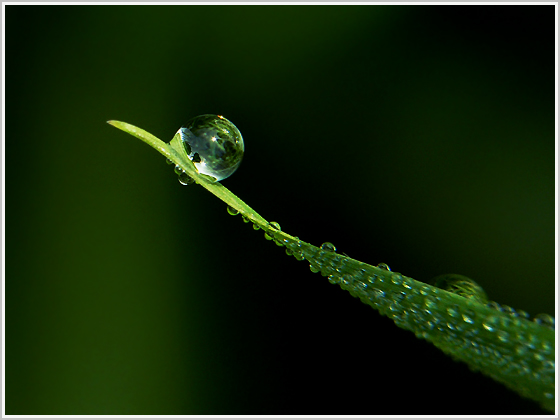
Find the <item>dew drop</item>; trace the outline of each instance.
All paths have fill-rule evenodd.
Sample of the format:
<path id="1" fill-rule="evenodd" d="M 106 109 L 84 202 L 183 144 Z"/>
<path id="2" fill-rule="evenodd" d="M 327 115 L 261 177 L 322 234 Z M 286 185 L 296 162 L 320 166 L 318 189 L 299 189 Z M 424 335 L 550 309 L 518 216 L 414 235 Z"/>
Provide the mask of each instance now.
<path id="1" fill-rule="evenodd" d="M 330 275 L 328 278 L 328 280 L 331 284 L 335 284 L 338 283 L 338 278 L 334 275 Z"/>
<path id="2" fill-rule="evenodd" d="M 534 321 L 536 323 L 552 329 L 556 328 L 555 327 L 555 318 L 547 314 L 539 314 L 535 316 Z"/>
<path id="3" fill-rule="evenodd" d="M 385 263 L 379 263 L 376 267 L 384 270 L 391 271 L 390 267 Z"/>
<path id="4" fill-rule="evenodd" d="M 373 294 L 377 299 L 384 298 L 385 296 L 385 292 L 383 290 L 375 288 L 375 289 L 372 290 Z"/>
<path id="5" fill-rule="evenodd" d="M 181 184 L 184 185 L 189 185 L 193 183 L 194 183 L 194 179 L 185 173 L 183 171 L 182 173 L 178 175 L 178 179 Z"/>
<path id="6" fill-rule="evenodd" d="M 250 219 L 245 216 L 242 216 L 243 222 L 246 223 L 250 223 Z"/>
<path id="7" fill-rule="evenodd" d="M 349 285 L 352 280 L 353 280 L 353 276 L 349 274 L 345 275 L 344 275 L 341 282 L 344 285 Z"/>
<path id="8" fill-rule="evenodd" d="M 471 324 L 473 324 L 474 323 L 475 313 L 473 310 L 469 309 L 462 313 L 462 317 L 465 322 Z"/>
<path id="9" fill-rule="evenodd" d="M 272 221 L 273 222 L 269 222 L 268 226 L 274 230 L 279 231 L 281 230 L 279 223 Z"/>
<path id="10" fill-rule="evenodd" d="M 178 165 L 177 164 L 174 168 L 174 172 L 178 175 L 182 175 L 180 174 L 184 173 L 180 166 Z"/>
<path id="11" fill-rule="evenodd" d="M 503 342 L 507 342 L 509 338 L 509 336 L 507 332 L 505 331 L 499 331 L 497 334 L 499 340 Z"/>
<path id="12" fill-rule="evenodd" d="M 195 166 L 199 173 L 207 175 L 219 181 L 228 177 L 236 171 L 240 164 L 244 153 L 244 142 L 241 134 L 235 125 L 220 115 L 206 114 L 192 118 L 182 127 L 178 130 L 185 152 Z"/>
<path id="13" fill-rule="evenodd" d="M 166 163 L 169 165 L 173 165 L 174 163 L 173 161 L 167 158 L 166 159 Z"/>
<path id="14" fill-rule="evenodd" d="M 482 324 L 485 329 L 491 332 L 495 330 L 497 318 L 493 316 L 491 316 L 482 322 L 484 323 Z"/>
<path id="15" fill-rule="evenodd" d="M 447 311 L 448 315 L 452 317 L 457 317 L 459 314 L 459 309 L 457 305 L 453 305 L 449 307 L 448 306 Z"/>
<path id="16" fill-rule="evenodd" d="M 396 273 L 391 276 L 391 282 L 396 285 L 400 285 L 402 282 L 402 275 L 398 273 Z"/>
<path id="17" fill-rule="evenodd" d="M 501 311 L 501 307 L 497 302 L 491 301 L 489 302 L 488 302 L 486 306 L 492 309 L 496 310 Z"/>
<path id="18" fill-rule="evenodd" d="M 523 310 L 518 310 L 517 312 L 517 316 L 521 318 L 527 319 L 531 318 L 530 317 L 529 313 Z"/>
<path id="19" fill-rule="evenodd" d="M 432 283 L 437 287 L 447 291 L 481 303 L 486 303 L 488 299 L 486 294 L 482 287 L 473 280 L 465 276 L 454 274 L 444 274 L 446 275 L 441 275 L 432 279 Z"/>
<path id="20" fill-rule="evenodd" d="M 276 222 L 269 222 L 268 225 L 268 227 L 275 231 L 280 231 L 280 225 Z M 274 239 L 272 235 L 271 235 L 267 232 L 265 232 L 264 235 L 267 240 L 271 240 Z"/>
<path id="21" fill-rule="evenodd" d="M 239 214 L 239 211 L 234 208 L 230 206 L 227 206 L 227 211 L 230 215 L 234 216 Z"/>
<path id="22" fill-rule="evenodd" d="M 321 249 L 328 252 L 336 252 L 336 248 L 333 244 L 329 242 L 326 242 L 321 245 Z"/>

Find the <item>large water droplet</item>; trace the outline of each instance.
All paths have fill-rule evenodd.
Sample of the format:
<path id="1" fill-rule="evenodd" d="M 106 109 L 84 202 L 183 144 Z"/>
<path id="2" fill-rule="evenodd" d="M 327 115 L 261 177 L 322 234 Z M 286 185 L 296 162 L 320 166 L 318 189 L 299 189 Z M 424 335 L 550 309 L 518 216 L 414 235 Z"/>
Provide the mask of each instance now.
<path id="1" fill-rule="evenodd" d="M 199 173 L 212 177 L 217 181 L 223 180 L 235 172 L 241 163 L 244 151 L 244 144 L 242 136 L 236 126 L 224 117 L 211 114 L 206 114 L 192 118 L 182 127 L 178 131 L 186 154 L 196 167 Z"/>
<path id="2" fill-rule="evenodd" d="M 486 303 L 488 299 L 486 294 L 482 287 L 473 280 L 465 276 L 454 274 L 446 274 L 434 278 L 432 282 L 435 286 L 464 297 L 482 303 Z"/>

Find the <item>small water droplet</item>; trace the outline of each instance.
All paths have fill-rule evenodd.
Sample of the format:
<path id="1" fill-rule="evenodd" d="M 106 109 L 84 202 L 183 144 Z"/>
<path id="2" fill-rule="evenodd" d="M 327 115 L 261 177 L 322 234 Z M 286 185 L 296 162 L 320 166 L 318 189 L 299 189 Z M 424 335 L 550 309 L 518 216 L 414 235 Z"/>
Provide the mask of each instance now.
<path id="1" fill-rule="evenodd" d="M 244 153 L 244 144 L 242 136 L 236 126 L 224 117 L 211 114 L 206 114 L 192 118 L 182 127 L 178 131 L 186 154 L 196 167 L 199 173 L 207 175 L 219 181 L 228 177 L 236 171 L 240 164 Z"/>
<path id="2" fill-rule="evenodd" d="M 269 222 L 268 225 L 268 227 L 272 229 L 274 231 L 280 231 L 280 225 L 276 222 Z M 272 240 L 273 238 L 274 237 L 267 232 L 266 231 L 264 235 L 267 240 Z"/>
<path id="3" fill-rule="evenodd" d="M 169 165 L 173 165 L 174 163 L 173 161 L 167 158 L 166 159 L 166 163 Z"/>
<path id="4" fill-rule="evenodd" d="M 497 334 L 498 337 L 500 341 L 505 342 L 507 342 L 509 338 L 509 336 L 507 332 L 505 331 L 499 331 Z"/>
<path id="5" fill-rule="evenodd" d="M 517 316 L 521 318 L 527 319 L 531 318 L 530 317 L 529 313 L 523 310 L 518 310 L 517 312 Z"/>
<path id="6" fill-rule="evenodd" d="M 375 287 L 372 291 L 375 298 L 379 299 L 380 298 L 384 298 L 385 296 L 385 292 L 383 290 L 376 288 Z"/>
<path id="7" fill-rule="evenodd" d="M 448 315 L 452 317 L 457 317 L 459 314 L 459 309 L 457 305 L 453 305 L 449 307 L 448 306 L 447 311 Z"/>
<path id="8" fill-rule="evenodd" d="M 338 277 L 334 275 L 330 275 L 328 278 L 328 280 L 331 284 L 335 284 L 338 283 Z"/>
<path id="9" fill-rule="evenodd" d="M 517 313 L 515 309 L 509 306 L 505 305 L 501 305 L 501 311 L 515 317 L 517 316 Z"/>
<path id="10" fill-rule="evenodd" d="M 492 309 L 496 310 L 501 311 L 501 307 L 497 302 L 491 301 L 489 302 L 488 302 L 486 306 Z"/>
<path id="11" fill-rule="evenodd" d="M 310 271 L 314 273 L 318 273 L 321 270 L 320 267 L 315 266 L 311 264 L 310 265 Z"/>
<path id="12" fill-rule="evenodd" d="M 259 224 L 254 223 L 253 225 L 253 229 L 255 230 L 259 230 L 261 228 L 257 225 Z"/>
<path id="13" fill-rule="evenodd" d="M 326 242 L 321 245 L 321 249 L 328 252 L 336 252 L 336 248 L 333 244 L 329 242 Z"/>
<path id="14" fill-rule="evenodd" d="M 290 256 L 294 254 L 293 253 L 290 249 L 286 248 L 286 254 Z"/>
<path id="15" fill-rule="evenodd" d="M 372 275 L 374 276 L 369 276 L 368 278 L 368 282 L 372 284 L 374 284 L 375 283 L 377 279 L 377 275 Z"/>
<path id="16" fill-rule="evenodd" d="M 392 296 L 393 300 L 395 303 L 399 303 L 403 301 L 405 299 L 406 295 L 406 293 L 401 291 L 402 292 L 393 292 Z"/>
<path id="17" fill-rule="evenodd" d="M 424 306 L 425 304 L 426 308 L 431 309 L 435 308 L 437 304 L 435 300 L 430 297 L 425 297 L 424 302 Z"/>
<path id="18" fill-rule="evenodd" d="M 396 285 L 400 285 L 402 282 L 402 275 L 398 273 L 394 273 L 396 274 L 391 275 L 391 282 Z"/>
<path id="19" fill-rule="evenodd" d="M 178 179 L 181 184 L 184 185 L 189 185 L 193 183 L 194 183 L 194 179 L 185 173 L 183 171 L 182 173 L 178 175 Z"/>
<path id="20" fill-rule="evenodd" d="M 230 206 L 227 206 L 227 211 L 229 214 L 234 216 L 239 214 L 239 211 L 236 209 Z"/>
<path id="21" fill-rule="evenodd" d="M 446 274 L 435 277 L 432 281 L 432 284 L 437 287 L 447 291 L 481 303 L 486 303 L 488 299 L 486 294 L 482 287 L 473 280 L 465 276 L 454 274 Z"/>
<path id="22" fill-rule="evenodd" d="M 180 174 L 184 173 L 180 166 L 178 165 L 177 164 L 174 168 L 174 172 L 178 175 L 182 175 Z"/>
<path id="23" fill-rule="evenodd" d="M 383 269 L 389 271 L 391 271 L 390 267 L 385 263 L 380 263 L 376 266 L 381 269 Z"/>
<path id="24" fill-rule="evenodd" d="M 279 223 L 272 221 L 273 222 L 269 222 L 268 226 L 274 230 L 279 231 L 281 230 Z"/>
<path id="25" fill-rule="evenodd" d="M 493 316 L 491 316 L 489 317 L 483 321 L 483 324 L 482 324 L 485 329 L 491 332 L 494 331 L 494 330 L 496 326 L 497 318 Z"/>
<path id="26" fill-rule="evenodd" d="M 249 223 L 251 222 L 250 219 L 245 216 L 242 216 L 243 222 L 245 223 Z"/>
<path id="27" fill-rule="evenodd" d="M 349 283 L 353 280 L 353 276 L 349 274 L 347 274 L 342 277 L 341 284 L 345 285 L 349 285 Z"/>
<path id="28" fill-rule="evenodd" d="M 547 314 L 539 314 L 534 317 L 534 322 L 540 325 L 553 329 L 555 329 L 555 318 Z"/>
<path id="29" fill-rule="evenodd" d="M 462 313 L 463 320 L 468 323 L 473 324 L 474 322 L 475 317 L 475 313 L 473 310 L 469 309 L 468 309 Z"/>

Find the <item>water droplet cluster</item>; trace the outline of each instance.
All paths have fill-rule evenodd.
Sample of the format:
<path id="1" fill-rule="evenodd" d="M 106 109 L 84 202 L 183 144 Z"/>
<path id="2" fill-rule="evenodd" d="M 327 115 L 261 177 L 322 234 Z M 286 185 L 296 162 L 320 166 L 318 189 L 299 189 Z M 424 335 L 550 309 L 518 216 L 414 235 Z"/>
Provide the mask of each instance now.
<path id="1" fill-rule="evenodd" d="M 484 290 L 472 280 L 459 275 L 443 276 L 435 281 L 440 287 L 422 283 L 391 270 L 387 264 L 381 263 L 375 267 L 337 253 L 333 243 L 325 242 L 319 248 L 283 233 L 277 223 L 272 222 L 265 229 L 265 238 L 286 248 L 286 253 L 301 261 L 306 259 L 312 272 L 319 273 L 351 294 L 393 320 L 399 327 L 412 331 L 417 337 L 430 341 L 444 352 L 459 360 L 466 362 L 472 370 L 481 371 L 525 396 L 539 401 L 545 408 L 554 410 L 554 379 L 555 375 L 554 318 L 548 315 L 540 314 L 530 321 L 528 313 L 489 301 Z"/>
<path id="2" fill-rule="evenodd" d="M 206 114 L 192 118 L 182 127 L 178 130 L 184 150 L 188 157 L 192 161 L 199 173 L 206 175 L 217 181 L 223 180 L 235 172 L 241 163 L 244 151 L 244 142 L 241 134 L 235 125 L 220 115 Z"/>

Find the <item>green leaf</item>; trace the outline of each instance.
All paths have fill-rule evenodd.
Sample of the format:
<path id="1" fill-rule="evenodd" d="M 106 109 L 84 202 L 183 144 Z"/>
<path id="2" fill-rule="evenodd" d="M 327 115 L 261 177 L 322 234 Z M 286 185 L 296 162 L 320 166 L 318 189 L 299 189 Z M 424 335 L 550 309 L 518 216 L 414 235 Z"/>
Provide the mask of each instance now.
<path id="1" fill-rule="evenodd" d="M 485 295 L 463 277 L 452 292 L 424 283 L 390 270 L 385 266 L 372 266 L 337 253 L 330 247 L 319 248 L 281 231 L 279 225 L 274 222 L 270 223 L 218 182 L 214 182 L 198 172 L 184 151 L 179 136 L 175 135 L 170 143 L 165 143 L 146 131 L 123 122 L 109 120 L 110 124 L 142 140 L 157 150 L 201 185 L 243 216 L 265 231 L 265 237 L 286 248 L 289 255 L 308 262 L 312 271 L 320 274 L 349 293 L 393 320 L 397 326 L 413 332 L 418 338 L 427 340 L 455 359 L 467 363 L 472 370 L 480 371 L 522 395 L 538 402 L 547 410 L 555 411 L 555 331 L 550 326 L 521 317 L 514 312 L 504 311 L 496 304 L 487 304 Z"/>

